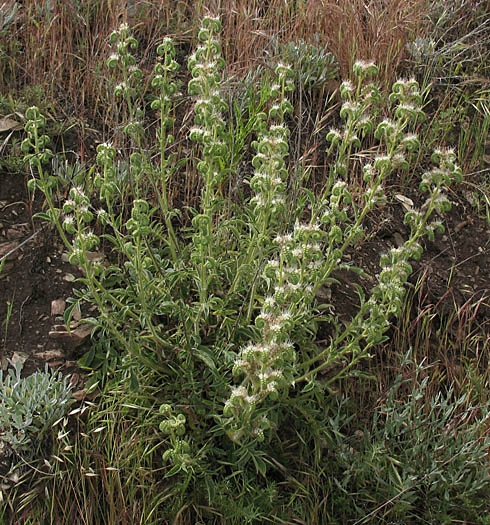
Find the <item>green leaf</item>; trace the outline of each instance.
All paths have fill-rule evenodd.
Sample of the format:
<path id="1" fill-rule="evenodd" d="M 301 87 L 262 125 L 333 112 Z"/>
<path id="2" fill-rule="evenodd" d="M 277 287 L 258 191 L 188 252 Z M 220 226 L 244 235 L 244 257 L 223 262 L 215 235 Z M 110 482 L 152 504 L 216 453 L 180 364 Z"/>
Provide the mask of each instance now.
<path id="1" fill-rule="evenodd" d="M 43 212 L 39 212 L 33 215 L 33 219 L 41 219 L 46 221 L 51 222 L 51 217 L 47 214 Z"/>
<path id="2" fill-rule="evenodd" d="M 80 368 L 92 370 L 93 369 L 92 365 L 94 362 L 95 355 L 96 351 L 95 346 L 94 346 L 78 360 L 78 364 Z"/>
<path id="3" fill-rule="evenodd" d="M 139 390 L 139 382 L 136 375 L 135 374 L 133 369 L 131 369 L 130 372 L 130 387 L 133 392 L 135 392 Z"/>
<path id="4" fill-rule="evenodd" d="M 208 347 L 203 347 L 201 346 L 200 348 L 194 351 L 194 355 L 202 361 L 211 369 L 216 372 L 216 366 L 214 361 L 207 348 Z"/>
<path id="5" fill-rule="evenodd" d="M 257 471 L 265 477 L 266 477 L 267 468 L 266 464 L 262 458 L 258 456 L 252 455 L 252 459 L 253 461 Z"/>
<path id="6" fill-rule="evenodd" d="M 75 310 L 76 308 L 78 312 L 80 312 L 79 301 L 75 301 L 66 308 L 63 316 L 65 325 L 67 329 L 68 332 L 70 332 L 70 326 L 72 317 Z"/>

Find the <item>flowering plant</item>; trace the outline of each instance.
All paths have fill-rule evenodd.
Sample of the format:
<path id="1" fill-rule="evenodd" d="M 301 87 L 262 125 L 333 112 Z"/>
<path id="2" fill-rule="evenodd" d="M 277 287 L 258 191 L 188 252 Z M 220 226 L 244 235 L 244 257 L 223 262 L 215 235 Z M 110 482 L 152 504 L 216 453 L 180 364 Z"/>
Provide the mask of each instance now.
<path id="1" fill-rule="evenodd" d="M 413 130 L 423 117 L 419 87 L 415 80 L 396 81 L 388 101 L 372 80 L 379 71 L 374 63 L 359 61 L 354 66 L 354 79 L 340 85 L 342 128 L 328 131 L 329 153 L 333 159 L 323 189 L 316 193 L 302 187 L 300 200 L 291 207 L 288 190 L 289 123 L 293 107 L 289 95 L 294 88 L 290 65 L 279 62 L 266 89 L 266 104 L 248 117 L 253 124 L 247 128 L 255 134 L 252 174 L 246 179 L 251 192 L 240 205 L 232 202 L 222 188 L 230 173 L 231 150 L 238 144 L 227 116 L 229 109 L 222 94 L 224 62 L 219 42 L 220 20 L 206 16 L 199 33 L 200 45 L 187 62 L 192 76 L 187 89 L 194 102 L 194 123 L 188 135 L 195 144 L 196 168 L 203 183 L 198 209 L 192 209 L 190 226 L 177 228 L 178 210 L 170 208 L 168 178 L 178 172 L 172 128 L 176 123 L 172 112 L 179 94 L 174 76 L 178 68 L 174 43 L 167 37 L 159 47 L 152 85 L 158 91 L 151 108 L 159 114 L 158 146 L 151 153 L 141 146 L 143 112 L 134 101 L 140 89 L 141 72 L 130 52 L 137 44 L 125 25 L 110 37 L 118 50 L 108 63 L 123 79 L 114 90 L 129 117 L 124 128 L 133 148 L 125 178 L 121 177 L 116 146 L 102 143 L 97 148 L 96 194 L 89 195 L 84 188 L 72 187 L 68 200 L 58 209 L 41 161 L 47 144 L 36 133 L 42 123 L 35 109 L 28 124 L 29 140 L 24 150 L 35 149 L 27 158 L 38 174 L 34 183 L 46 194 L 49 212 L 44 216 L 56 224 L 70 252 L 70 261 L 83 269 L 83 287 L 70 307 L 86 302 L 96 305 L 99 316 L 89 319 L 108 351 L 99 360 L 108 374 L 111 366 L 123 367 L 132 386 L 137 387 L 143 370 L 150 370 L 161 388 L 161 438 L 165 445 L 164 460 L 173 464 L 169 474 L 197 472 L 210 449 L 209 440 L 228 435 L 241 463 L 252 460 L 259 472 L 265 471 L 264 452 L 293 412 L 312 419 L 326 386 L 352 371 L 384 338 L 393 316 L 400 314 L 405 284 L 412 270 L 409 261 L 422 255 L 422 239 L 442 230 L 441 220 L 432 220 L 433 212 L 443 213 L 450 205 L 445 188 L 462 177 L 452 150 L 436 151 L 433 160 L 438 166 L 422 176 L 421 191 L 428 194 L 422 209 L 408 211 L 405 220 L 411 231 L 405 243 L 381 256 L 381 268 L 375 287 L 367 293 L 359 289 L 360 309 L 346 325 L 316 301 L 319 288 L 331 282 L 336 269 L 357 270 L 346 261 L 346 250 L 363 240 L 366 215 L 386 200 L 382 183 L 396 170 L 408 170 L 419 141 Z M 366 135 L 378 140 L 375 156 L 361 166 L 365 185 L 362 201 L 352 197 L 349 181 L 356 155 Z M 320 349 L 314 342 L 319 322 L 330 325 L 332 335 L 326 347 Z M 110 264 L 90 256 L 102 240 L 116 252 Z M 380 100 L 390 105 L 391 119 L 377 119 Z M 319 381 L 319 374 L 335 366 L 335 372 Z"/>

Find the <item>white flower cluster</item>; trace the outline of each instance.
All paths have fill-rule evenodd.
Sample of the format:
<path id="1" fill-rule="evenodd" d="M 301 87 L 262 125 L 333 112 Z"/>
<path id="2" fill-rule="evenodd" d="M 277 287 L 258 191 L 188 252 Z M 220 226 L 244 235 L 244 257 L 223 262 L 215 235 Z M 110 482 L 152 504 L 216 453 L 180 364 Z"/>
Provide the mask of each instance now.
<path id="1" fill-rule="evenodd" d="M 115 96 L 125 98 L 132 97 L 136 92 L 135 86 L 143 78 L 143 74 L 140 68 L 136 64 L 136 58 L 131 54 L 130 49 L 135 49 L 138 45 L 137 40 L 133 37 L 127 24 L 121 24 L 118 30 L 113 31 L 109 38 L 110 43 L 116 48 L 116 52 L 112 53 L 107 60 L 108 67 L 113 70 L 118 71 L 122 79 L 116 86 L 114 90 Z"/>
<path id="2" fill-rule="evenodd" d="M 73 235 L 71 250 L 69 260 L 71 264 L 80 264 L 85 258 L 86 252 L 91 250 L 97 246 L 100 242 L 99 238 L 87 225 L 93 221 L 94 215 L 90 209 L 90 200 L 80 186 L 73 186 L 70 190 L 68 199 L 64 202 L 63 209 L 65 216 L 62 225 L 64 230 L 69 234 Z"/>
<path id="3" fill-rule="evenodd" d="M 288 153 L 288 147 L 289 129 L 283 125 L 274 125 L 261 134 L 258 141 L 254 144 L 257 149 L 257 153 L 252 161 L 256 171 L 249 183 L 256 195 L 251 199 L 251 204 L 257 215 L 264 213 L 269 213 L 271 217 L 279 217 L 285 210 L 284 192 L 286 188 L 286 180 L 288 173 L 284 159 Z"/>
<path id="4" fill-rule="evenodd" d="M 250 430 L 258 438 L 263 437 L 263 431 L 271 425 L 264 415 L 256 418 L 252 417 L 256 407 L 268 397 L 278 399 L 280 388 L 287 388 L 294 383 L 294 374 L 296 359 L 296 351 L 289 337 L 296 325 L 301 323 L 303 313 L 314 299 L 313 286 L 317 280 L 323 257 L 320 241 L 326 236 L 319 224 L 301 224 L 297 222 L 292 233 L 277 236 L 275 242 L 280 248 L 279 257 L 268 262 L 264 271 L 264 276 L 273 293 L 265 298 L 261 309 L 254 323 L 261 333 L 260 342 L 247 344 L 239 353 L 234 364 L 233 371 L 235 378 L 242 378 L 241 385 L 233 388 L 230 397 L 224 406 L 224 414 L 242 422 L 240 431 L 235 426 L 235 438 Z"/>
<path id="5" fill-rule="evenodd" d="M 195 125 L 190 132 L 190 138 L 204 145 L 202 150 L 204 159 L 221 157 L 226 154 L 227 147 L 224 139 L 226 131 L 226 123 L 222 115 L 227 109 L 227 105 L 222 96 L 219 89 L 222 78 L 222 71 L 224 67 L 224 61 L 221 55 L 221 48 L 219 40 L 215 35 L 221 31 L 221 24 L 218 18 L 204 17 L 199 34 L 200 45 L 188 60 L 188 68 L 191 73 L 192 77 L 188 85 L 189 94 L 194 95 L 196 99 L 194 107 L 194 117 Z M 206 184 L 216 184 L 219 173 L 211 168 L 208 161 L 205 169 L 200 170 L 206 180 Z"/>
<path id="6" fill-rule="evenodd" d="M 289 152 L 289 147 L 288 143 L 290 132 L 284 122 L 286 114 L 292 112 L 293 108 L 287 96 L 287 92 L 294 90 L 294 85 L 291 79 L 292 72 L 290 66 L 280 61 L 275 70 L 277 81 L 271 88 L 271 96 L 276 98 L 269 111 L 268 118 L 272 123 L 267 127 L 265 113 L 259 113 L 256 125 L 259 139 L 252 144 L 258 152 L 251 161 L 255 171 L 250 183 L 255 195 L 251 200 L 251 206 L 255 213 L 257 226 L 260 231 L 264 232 L 282 217 L 286 207 L 284 194 L 288 172 L 285 160 Z"/>

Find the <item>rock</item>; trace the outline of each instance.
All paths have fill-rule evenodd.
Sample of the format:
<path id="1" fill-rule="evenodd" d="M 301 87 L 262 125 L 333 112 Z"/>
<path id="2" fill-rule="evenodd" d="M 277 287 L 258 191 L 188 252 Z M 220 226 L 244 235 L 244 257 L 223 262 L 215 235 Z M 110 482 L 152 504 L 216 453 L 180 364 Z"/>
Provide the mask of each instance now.
<path id="1" fill-rule="evenodd" d="M 85 399 L 87 395 L 87 393 L 85 389 L 82 389 L 72 393 L 72 397 L 78 401 L 81 401 Z"/>
<path id="2" fill-rule="evenodd" d="M 80 321 L 81 319 L 81 313 L 79 308 L 77 307 L 75 307 L 72 312 L 72 316 L 75 321 Z"/>
<path id="3" fill-rule="evenodd" d="M 83 324 L 69 332 L 60 325 L 55 325 L 48 335 L 52 339 L 69 349 L 75 349 L 82 345 L 89 337 L 93 329 L 92 325 Z"/>
<path id="4" fill-rule="evenodd" d="M 51 316 L 55 317 L 56 316 L 63 316 L 65 309 L 66 303 L 64 299 L 56 299 L 51 302 Z"/>
<path id="5" fill-rule="evenodd" d="M 28 358 L 28 354 L 21 352 L 14 352 L 14 353 L 10 361 L 13 365 L 14 365 L 19 362 L 22 367 Z"/>
<path id="6" fill-rule="evenodd" d="M 14 241 L 10 242 L 5 242 L 0 244 L 0 259 L 6 256 L 7 261 L 15 259 L 18 255 L 14 252 L 19 243 L 18 243 Z"/>
<path id="7" fill-rule="evenodd" d="M 405 240 L 402 235 L 398 232 L 394 232 L 393 236 L 397 247 L 400 247 L 404 245 L 405 241 Z"/>
<path id="8" fill-rule="evenodd" d="M 64 365 L 64 361 L 55 361 L 53 362 L 49 362 L 47 363 L 50 368 L 58 368 Z"/>
<path id="9" fill-rule="evenodd" d="M 37 352 L 34 354 L 36 358 L 41 359 L 45 361 L 50 361 L 54 359 L 64 359 L 65 355 L 64 351 L 60 349 L 52 349 L 54 350 L 50 350 L 43 352 Z"/>
<path id="10" fill-rule="evenodd" d="M 30 228 L 28 223 L 20 223 L 10 227 L 6 231 L 6 235 L 9 240 L 17 240 L 22 238 L 26 236 L 30 232 Z"/>

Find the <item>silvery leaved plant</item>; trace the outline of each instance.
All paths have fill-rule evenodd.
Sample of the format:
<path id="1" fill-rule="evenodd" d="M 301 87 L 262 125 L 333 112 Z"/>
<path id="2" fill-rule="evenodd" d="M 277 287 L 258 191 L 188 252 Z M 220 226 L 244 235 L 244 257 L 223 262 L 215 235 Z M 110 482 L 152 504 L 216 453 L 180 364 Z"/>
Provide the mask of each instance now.
<path id="1" fill-rule="evenodd" d="M 73 308 L 87 302 L 96 306 L 99 316 L 86 320 L 94 325 L 94 339 L 104 352 L 91 351 L 84 366 L 98 366 L 108 375 L 114 367 L 122 368 L 135 389 L 144 370 L 151 370 L 159 387 L 151 387 L 164 417 L 160 429 L 169 476 L 183 472 L 197 476 L 213 453 L 213 442 L 223 455 L 222 439 L 232 439 L 225 448 L 240 466 L 251 460 L 261 473 L 267 469 L 263 456 L 288 420 L 315 420 L 319 401 L 327 395 L 327 387 L 353 371 L 382 342 L 392 319 L 400 314 L 407 279 L 412 271 L 410 260 L 421 257 L 423 241 L 443 229 L 439 216 L 450 207 L 446 188 L 463 177 L 451 150 L 438 150 L 432 157 L 437 166 L 423 175 L 420 190 L 428 196 L 422 207 L 407 212 L 405 220 L 410 232 L 405 243 L 381 255 L 381 270 L 371 291 L 359 290 L 359 311 L 345 324 L 328 305 L 317 304 L 320 288 L 335 281 L 333 273 L 341 269 L 363 273 L 346 258 L 347 251 L 363 240 L 366 216 L 387 199 L 383 185 L 387 177 L 400 170 L 408 170 L 420 143 L 414 129 L 424 117 L 418 83 L 412 79 L 396 81 L 388 99 L 374 82 L 379 68 L 372 62 L 355 62 L 353 78 L 340 85 L 342 125 L 327 132 L 329 169 L 323 188 L 315 193 L 302 187 L 298 204 L 292 205 L 288 188 L 289 120 L 294 109 L 289 95 L 294 88 L 292 66 L 279 62 L 264 87 L 260 111 L 249 110 L 251 125 L 228 121 L 229 109 L 222 91 L 226 82 L 219 38 L 221 24 L 218 18 L 205 17 L 199 32 L 199 46 L 187 63 L 192 76 L 187 89 L 193 101 L 194 123 L 187 134 L 194 143 L 195 163 L 177 157 L 174 140 L 176 122 L 174 110 L 180 96 L 175 75 L 178 69 L 173 41 L 166 37 L 160 46 L 152 80 L 156 95 L 151 107 L 159 119 L 158 142 L 154 149 L 142 148 L 141 115 L 135 101 L 142 80 L 129 50 L 137 45 L 125 25 L 111 39 L 118 50 L 109 62 L 124 84 L 116 84 L 115 93 L 128 118 L 129 168 L 125 178 L 121 177 L 118 150 L 111 142 L 98 145 L 93 195 L 85 187 L 71 187 L 68 199 L 58 208 L 43 164 L 46 142 L 37 138 L 41 116 L 32 108 L 25 150 L 35 176 L 33 183 L 46 194 L 48 210 L 44 216 L 56 225 L 70 254 L 70 261 L 80 267 L 85 277 L 65 316 L 68 322 Z M 202 190 L 196 208 L 189 208 L 190 224 L 181 224 L 179 211 L 170 207 L 169 177 L 186 176 L 191 170 L 199 174 Z M 255 149 L 251 169 L 231 174 L 232 150 L 249 144 Z M 241 202 L 232 202 L 224 189 L 228 177 L 242 177 L 250 189 Z M 362 199 L 353 198 L 350 181 L 360 164 L 364 181 Z M 102 240 L 113 255 L 106 262 L 92 256 Z M 371 157 L 357 155 L 367 136 L 377 144 Z M 320 322 L 330 337 L 321 348 L 315 341 Z M 379 118 L 381 100 L 391 118 Z M 238 141 L 233 129 L 242 130 Z"/>
<path id="2" fill-rule="evenodd" d="M 66 414 L 72 402 L 72 389 L 67 376 L 63 377 L 60 372 L 54 373 L 48 371 L 47 364 L 44 371 L 38 371 L 27 377 L 21 377 L 22 365 L 18 360 L 6 373 L 0 369 L 0 448 L 3 454 L 9 456 L 13 454 L 19 455 L 26 459 L 34 458 L 45 442 L 50 433 L 52 425 Z"/>

